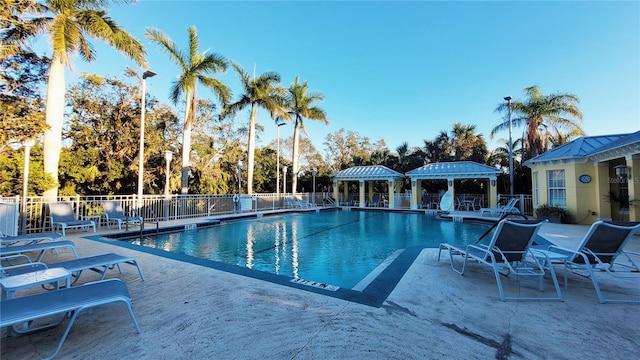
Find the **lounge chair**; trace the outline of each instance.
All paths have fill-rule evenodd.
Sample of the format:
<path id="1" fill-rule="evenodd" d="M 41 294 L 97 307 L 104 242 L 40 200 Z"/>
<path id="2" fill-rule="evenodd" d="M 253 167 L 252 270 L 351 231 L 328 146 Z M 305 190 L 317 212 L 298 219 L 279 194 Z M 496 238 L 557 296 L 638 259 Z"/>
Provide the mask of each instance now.
<path id="1" fill-rule="evenodd" d="M 133 312 L 129 292 L 125 283 L 117 279 L 108 280 L 90 283 L 80 286 L 11 299 L 2 301 L 0 308 L 0 327 L 6 327 L 11 326 L 13 331 L 20 333 L 29 333 L 54 327 L 60 324 L 69 316 L 69 319 L 64 332 L 55 350 L 47 359 L 55 357 L 59 352 L 76 318 L 81 311 L 102 305 L 117 302 L 125 303 L 137 332 L 140 333 L 140 329 Z M 61 316 L 61 320 L 33 328 L 21 329 L 13 325 L 24 324 L 31 324 L 32 321 L 51 316 Z"/>
<path id="2" fill-rule="evenodd" d="M 297 206 L 297 205 L 291 197 L 286 197 L 285 200 L 285 204 L 286 208 L 296 208 Z"/>
<path id="3" fill-rule="evenodd" d="M 95 221 L 83 220 L 78 220 L 73 211 L 71 203 L 65 202 L 53 202 L 48 204 L 51 223 L 52 231 L 61 230 L 63 236 L 66 236 L 65 230 L 68 228 L 79 228 L 85 231 L 91 227 L 95 233 L 96 229 Z"/>
<path id="4" fill-rule="evenodd" d="M 501 216 L 510 213 L 519 213 L 519 210 L 515 207 L 519 199 L 517 198 L 511 198 L 505 206 L 492 208 L 480 208 L 480 215 L 483 216 L 488 213 L 491 216 Z"/>
<path id="5" fill-rule="evenodd" d="M 46 264 L 42 263 L 30 263 L 23 266 L 6 267 L 2 269 L 5 276 L 11 276 L 40 269 L 64 268 L 71 272 L 75 283 L 78 279 L 84 270 L 91 270 L 101 274 L 100 280 L 104 279 L 108 270 L 117 267 L 120 272 L 120 264 L 125 263 L 136 267 L 142 281 L 144 281 L 144 277 L 136 260 L 131 257 L 127 257 L 113 253 L 108 253 L 88 257 L 78 258 L 66 261 Z"/>
<path id="6" fill-rule="evenodd" d="M 608 299 L 604 297 L 598 283 L 596 274 L 606 274 L 616 277 L 634 277 L 640 280 L 640 267 L 638 262 L 633 260 L 632 256 L 640 257 L 640 253 L 625 251 L 624 247 L 633 237 L 636 232 L 640 230 L 640 223 L 620 222 L 612 222 L 596 221 L 590 228 L 576 250 L 572 250 L 554 245 L 548 246 L 547 251 L 558 254 L 566 255 L 566 269 L 578 275 L 590 278 L 592 282 L 598 298 L 601 303 L 613 302 L 640 303 L 640 299 Z M 626 259 L 626 262 L 616 261 L 621 254 L 621 259 Z"/>
<path id="7" fill-rule="evenodd" d="M 542 285 L 545 269 L 537 258 L 530 253 L 530 248 L 543 221 L 527 220 L 502 219 L 498 224 L 488 245 L 480 244 L 470 244 L 463 248 L 446 243 L 439 244 L 438 261 L 443 250 L 448 250 L 452 269 L 458 273 L 464 275 L 467 265 L 471 261 L 476 261 L 481 264 L 491 267 L 495 276 L 501 300 L 563 300 L 558 281 L 552 265 L 549 268 L 557 295 L 556 297 L 516 297 L 506 296 L 502 284 L 501 275 L 534 276 L 540 278 L 540 290 L 542 290 Z M 461 255 L 464 260 L 461 269 L 455 267 L 454 255 Z"/>
<path id="8" fill-rule="evenodd" d="M 57 250 L 61 248 L 69 248 L 74 254 L 77 259 L 78 256 L 75 245 L 72 241 L 66 240 L 57 240 L 59 241 L 41 242 L 32 244 L 9 246 L 4 246 L 0 247 L 0 258 L 5 258 L 10 256 L 39 251 L 38 255 L 33 261 L 41 262 L 47 250 Z"/>
<path id="9" fill-rule="evenodd" d="M 299 196 L 295 196 L 294 198 L 296 206 L 296 207 L 300 208 L 304 208 L 314 206 L 310 203 L 305 201 Z"/>
<path id="10" fill-rule="evenodd" d="M 52 233 L 45 233 L 29 234 L 13 236 L 6 236 L 0 233 L 0 242 L 3 246 L 8 245 L 12 245 L 18 243 L 36 243 L 45 240 L 53 241 L 62 240 L 63 238 L 62 234 L 56 233 L 50 232 Z"/>
<path id="11" fill-rule="evenodd" d="M 117 223 L 119 231 L 122 229 L 122 223 L 126 224 L 141 225 L 143 221 L 142 217 L 136 215 L 135 213 L 130 216 L 124 213 L 122 205 L 120 201 L 111 200 L 103 202 L 103 207 L 105 214 L 105 218 L 107 227 L 110 228 L 111 223 Z"/>

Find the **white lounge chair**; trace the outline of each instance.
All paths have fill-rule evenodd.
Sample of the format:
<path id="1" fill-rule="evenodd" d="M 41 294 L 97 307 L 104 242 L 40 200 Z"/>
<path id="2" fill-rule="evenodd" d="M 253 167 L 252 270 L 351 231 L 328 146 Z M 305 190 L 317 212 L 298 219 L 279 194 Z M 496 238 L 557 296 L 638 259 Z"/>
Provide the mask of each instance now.
<path id="1" fill-rule="evenodd" d="M 90 283 L 84 285 L 22 297 L 2 301 L 0 308 L 0 327 L 6 327 L 11 326 L 13 331 L 19 333 L 29 333 L 54 327 L 60 324 L 68 317 L 69 319 L 64 332 L 54 351 L 47 359 L 55 357 L 59 352 L 73 324 L 79 313 L 86 309 L 90 309 L 98 306 L 116 302 L 123 302 L 127 307 L 131 318 L 137 332 L 140 333 L 140 329 L 133 312 L 129 292 L 125 283 L 117 279 L 108 280 Z M 41 326 L 24 329 L 13 325 L 28 324 L 32 325 L 32 321 L 52 316 L 60 316 L 61 320 Z"/>
<path id="2" fill-rule="evenodd" d="M 101 274 L 100 280 L 104 279 L 108 270 L 117 267 L 120 272 L 120 264 L 128 264 L 136 267 L 142 281 L 144 281 L 144 277 L 136 260 L 131 257 L 127 257 L 113 253 L 107 253 L 98 255 L 74 259 L 61 262 L 47 264 L 39 262 L 30 263 L 11 267 L 2 268 L 3 276 L 11 276 L 20 274 L 31 271 L 49 268 L 64 268 L 71 272 L 75 283 L 78 279 L 84 270 L 91 270 Z"/>
<path id="3" fill-rule="evenodd" d="M 640 230 L 640 223 L 596 221 L 590 228 L 576 250 L 572 250 L 553 245 L 549 246 L 546 250 L 552 253 L 566 255 L 566 268 L 575 274 L 590 278 L 592 282 L 598 298 L 601 303 L 621 302 L 628 303 L 640 303 L 640 299 L 608 299 L 604 297 L 597 280 L 597 274 L 606 274 L 615 277 L 634 277 L 640 280 L 640 263 L 632 259 L 636 257 L 640 262 L 640 253 L 625 251 L 624 247 L 629 242 L 636 232 Z M 624 264 L 620 259 L 626 260 Z"/>
<path id="4" fill-rule="evenodd" d="M 505 206 L 492 208 L 480 208 L 480 215 L 483 216 L 488 213 L 491 216 L 501 216 L 510 213 L 519 213 L 519 210 L 515 207 L 519 199 L 517 198 L 511 198 Z"/>
<path id="5" fill-rule="evenodd" d="M 113 200 L 103 202 L 103 207 L 105 214 L 105 218 L 108 229 L 111 223 L 117 223 L 119 231 L 122 229 L 122 223 L 126 224 L 141 225 L 143 221 L 142 217 L 136 215 L 135 213 L 130 216 L 124 212 L 121 202 Z"/>
<path id="6" fill-rule="evenodd" d="M 60 230 L 63 236 L 66 236 L 65 230 L 68 228 L 79 228 L 85 231 L 91 227 L 95 233 L 96 229 L 95 221 L 83 220 L 78 220 L 75 215 L 71 203 L 65 202 L 53 202 L 48 204 L 49 211 L 49 215 L 51 219 L 51 223 L 52 231 Z"/>
<path id="7" fill-rule="evenodd" d="M 42 242 L 32 244 L 9 246 L 4 246 L 0 247 L 0 259 L 10 256 L 40 251 L 39 252 L 38 256 L 32 261 L 41 262 L 47 250 L 57 250 L 63 248 L 69 248 L 74 254 L 77 259 L 78 256 L 75 245 L 72 241 L 66 240 L 58 240 L 60 241 Z"/>
<path id="8" fill-rule="evenodd" d="M 6 236 L 0 233 L 0 242 L 3 246 L 8 245 L 12 245 L 18 243 L 36 243 L 45 240 L 53 241 L 62 240 L 63 238 L 62 234 L 58 233 L 50 232 L 52 233 L 38 233 L 21 235 L 13 236 Z"/>
<path id="9" fill-rule="evenodd" d="M 300 208 L 312 207 L 314 205 L 310 203 L 305 201 L 299 196 L 294 196 L 294 199 L 297 207 Z"/>
<path id="10" fill-rule="evenodd" d="M 482 244 L 471 244 L 463 248 L 447 243 L 439 244 L 438 261 L 443 250 L 448 250 L 452 269 L 458 273 L 464 275 L 468 263 L 474 261 L 492 268 L 497 284 L 501 300 L 563 300 L 558 281 L 553 266 L 548 267 L 558 296 L 552 297 L 533 297 L 507 296 L 504 291 L 501 278 L 502 275 L 509 275 L 538 277 L 541 291 L 545 268 L 531 252 L 530 248 L 543 221 L 527 220 L 503 219 L 499 223 L 494 232 L 490 242 L 486 245 Z M 455 265 L 454 255 L 463 257 L 463 264 L 459 270 Z"/>

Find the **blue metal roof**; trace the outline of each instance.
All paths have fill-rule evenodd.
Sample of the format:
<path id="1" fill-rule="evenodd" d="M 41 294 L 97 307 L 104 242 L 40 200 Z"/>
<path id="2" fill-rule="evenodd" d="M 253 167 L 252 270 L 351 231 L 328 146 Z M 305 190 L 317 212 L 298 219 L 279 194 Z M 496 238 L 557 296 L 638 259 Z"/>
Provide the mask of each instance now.
<path id="1" fill-rule="evenodd" d="M 551 150 L 532 159 L 527 160 L 523 165 L 527 166 L 535 164 L 571 160 L 582 160 L 587 161 L 603 157 L 600 155 L 610 152 L 609 158 L 621 157 L 622 155 L 615 150 L 632 151 L 640 152 L 640 131 L 629 134 L 623 134 L 607 135 L 584 137 L 577 139 Z"/>
<path id="2" fill-rule="evenodd" d="M 463 178 L 467 179 L 472 178 L 493 178 L 502 173 L 502 170 L 486 165 L 470 161 L 460 161 L 456 162 L 446 162 L 432 163 L 410 171 L 405 174 L 412 179 L 428 179 Z"/>
<path id="3" fill-rule="evenodd" d="M 333 176 L 335 180 L 381 180 L 394 179 L 396 180 L 404 178 L 404 175 L 388 168 L 382 165 L 372 165 L 368 166 L 356 166 L 336 172 Z"/>

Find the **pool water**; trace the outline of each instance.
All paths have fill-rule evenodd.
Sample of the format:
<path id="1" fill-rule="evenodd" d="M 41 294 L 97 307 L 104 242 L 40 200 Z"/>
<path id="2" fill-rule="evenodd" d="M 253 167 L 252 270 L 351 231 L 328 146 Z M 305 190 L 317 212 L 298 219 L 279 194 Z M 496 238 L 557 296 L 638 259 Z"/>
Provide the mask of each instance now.
<path id="1" fill-rule="evenodd" d="M 134 244 L 270 273 L 332 285 L 351 289 L 397 250 L 413 246 L 436 248 L 442 241 L 462 245 L 475 242 L 490 226 L 486 224 L 466 223 L 439 220 L 423 214 L 358 211 L 324 211 L 318 212 L 277 215 L 248 220 L 225 222 L 218 226 L 176 233 L 164 234 L 132 241 Z"/>

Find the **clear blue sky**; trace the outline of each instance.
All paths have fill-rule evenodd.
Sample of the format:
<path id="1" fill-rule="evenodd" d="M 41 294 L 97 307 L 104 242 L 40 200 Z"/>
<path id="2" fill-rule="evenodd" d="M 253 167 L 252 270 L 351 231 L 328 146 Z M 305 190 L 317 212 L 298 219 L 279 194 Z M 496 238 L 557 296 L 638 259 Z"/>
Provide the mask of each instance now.
<path id="1" fill-rule="evenodd" d="M 474 124 L 489 141 L 489 132 L 501 119 L 494 110 L 506 95 L 522 100 L 524 87 L 538 85 L 544 93 L 566 92 L 578 95 L 584 118 L 583 126 L 588 135 L 634 132 L 640 129 L 640 2 L 434 2 L 426 1 L 398 2 L 327 2 L 289 1 L 285 2 L 143 1 L 135 4 L 114 6 L 108 10 L 115 21 L 143 42 L 147 50 L 150 68 L 159 74 L 147 81 L 148 91 L 161 100 L 169 102 L 169 85 L 180 71 L 159 48 L 142 36 L 146 27 L 155 27 L 165 32 L 184 50 L 187 44 L 187 26 L 197 26 L 202 50 L 209 49 L 235 61 L 252 73 L 255 64 L 258 73 L 275 71 L 281 74 L 283 85 L 288 86 L 296 75 L 309 82 L 310 89 L 324 93 L 325 101 L 319 105 L 326 110 L 331 125 L 307 121 L 307 129 L 314 145 L 323 153 L 325 136 L 342 128 L 356 131 L 373 142 L 382 137 L 392 152 L 405 141 L 412 147 L 425 145 L 423 139 L 432 139 L 442 130 L 450 131 L 452 123 Z M 98 60 L 90 65 L 77 58 L 74 64 L 76 74 L 87 71 L 107 76 L 121 75 L 125 66 L 136 66 L 123 56 L 96 40 Z M 259 113 L 259 121 L 265 128 L 263 146 L 276 136 L 276 128 L 264 110 Z M 231 70 L 218 77 L 230 86 L 235 95 L 240 95 L 236 72 Z M 294 128 L 287 126 L 281 128 L 281 137 L 290 137 Z M 210 90 L 200 90 L 199 97 L 212 97 Z M 523 132 L 515 128 L 514 137 Z"/>

